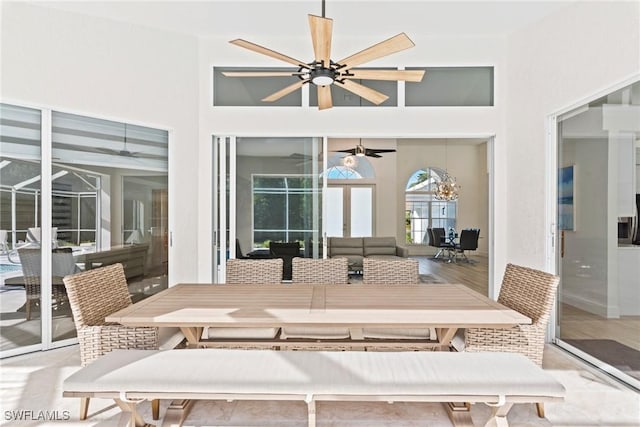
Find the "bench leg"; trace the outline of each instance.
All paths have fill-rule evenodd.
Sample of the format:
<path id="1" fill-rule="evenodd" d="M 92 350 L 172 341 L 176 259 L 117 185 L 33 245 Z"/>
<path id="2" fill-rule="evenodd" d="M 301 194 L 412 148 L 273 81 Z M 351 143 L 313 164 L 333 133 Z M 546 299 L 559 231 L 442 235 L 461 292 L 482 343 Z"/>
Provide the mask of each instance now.
<path id="1" fill-rule="evenodd" d="M 485 425 L 485 427 L 508 427 L 507 414 L 513 405 L 513 403 L 506 403 L 500 406 L 496 406 L 492 408 L 492 413 L 491 417 Z"/>
<path id="2" fill-rule="evenodd" d="M 86 397 L 82 397 L 80 403 L 80 415 L 79 419 L 82 420 L 86 420 L 87 418 L 90 399 L 90 398 Z"/>
<path id="3" fill-rule="evenodd" d="M 193 400 L 182 399 L 172 401 L 170 405 L 167 409 L 163 421 L 162 426 L 165 427 L 178 427 L 182 426 L 190 411 L 195 401 Z"/>
<path id="4" fill-rule="evenodd" d="M 537 413 L 540 419 L 541 418 L 545 418 L 544 403 L 542 402 L 537 402 L 536 405 Z"/>
<path id="5" fill-rule="evenodd" d="M 316 409 L 315 400 L 309 400 L 308 402 L 307 400 L 308 412 L 308 427 L 316 427 Z"/>
<path id="6" fill-rule="evenodd" d="M 121 427 L 155 427 L 151 424 L 147 424 L 143 419 L 138 413 L 136 409 L 137 403 L 135 402 L 126 402 L 119 399 L 113 399 L 122 411 L 118 426 Z"/>

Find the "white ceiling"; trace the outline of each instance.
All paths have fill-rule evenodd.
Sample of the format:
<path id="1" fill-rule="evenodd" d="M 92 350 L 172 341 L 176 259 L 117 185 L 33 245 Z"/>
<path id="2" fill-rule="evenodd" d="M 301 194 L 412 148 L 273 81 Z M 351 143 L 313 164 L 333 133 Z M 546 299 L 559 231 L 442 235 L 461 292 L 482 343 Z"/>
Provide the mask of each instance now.
<path id="1" fill-rule="evenodd" d="M 326 0 L 326 16 L 334 19 L 334 36 L 365 37 L 370 38 L 372 33 L 387 35 L 403 31 L 411 37 L 470 36 L 506 35 L 526 26 L 578 0 L 526 1 L 522 0 L 498 1 L 435 1 L 331 0 Z M 248 38 L 254 35 L 274 37 L 287 37 L 308 32 L 307 14 L 321 15 L 321 0 L 295 0 L 281 1 L 257 0 L 161 1 L 32 1 L 33 4 L 145 26 L 199 37 Z"/>

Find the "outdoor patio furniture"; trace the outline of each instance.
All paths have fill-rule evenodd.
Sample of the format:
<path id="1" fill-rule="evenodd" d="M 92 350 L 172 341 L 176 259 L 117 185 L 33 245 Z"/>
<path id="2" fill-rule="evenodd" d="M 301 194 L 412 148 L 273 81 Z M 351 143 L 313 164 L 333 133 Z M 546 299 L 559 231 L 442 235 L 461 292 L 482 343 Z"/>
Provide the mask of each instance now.
<path id="1" fill-rule="evenodd" d="M 40 303 L 41 293 L 41 248 L 20 248 L 18 252 L 23 274 L 23 281 L 26 293 L 26 320 L 31 320 L 32 303 Z M 71 248 L 60 248 L 52 250 L 52 302 L 56 307 L 67 302 L 67 296 L 62 279 L 65 275 L 73 274 L 79 271 L 74 263 Z"/>
<path id="2" fill-rule="evenodd" d="M 86 366 L 101 356 L 115 349 L 141 349 L 146 350 L 175 348 L 184 338 L 178 328 L 161 328 L 161 333 L 157 327 L 130 327 L 106 322 L 105 317 L 132 304 L 122 264 L 115 264 L 64 277 L 64 282 L 73 314 L 80 348 L 81 365 Z M 86 420 L 89 402 L 88 397 L 81 402 L 80 420 Z M 158 419 L 159 406 L 156 401 L 153 409 L 154 419 Z"/>
<path id="3" fill-rule="evenodd" d="M 528 325 L 516 325 L 510 328 L 467 328 L 464 335 L 464 351 L 481 352 L 507 352 L 523 354 L 540 366 L 542 365 L 543 353 L 546 332 L 559 281 L 559 277 L 549 273 L 509 263 L 506 268 L 498 299 L 498 303 L 502 304 L 532 319 L 532 323 Z M 541 417 L 543 416 L 543 408 L 539 405 L 538 410 Z"/>
<path id="4" fill-rule="evenodd" d="M 337 258 L 319 259 L 301 258 L 297 257 L 292 259 L 292 283 L 297 284 L 312 284 L 317 283 L 341 285 L 346 285 L 348 282 L 348 262 L 347 258 Z M 349 328 L 327 327 L 283 327 L 281 334 L 281 338 L 323 339 L 345 339 L 350 337 Z M 331 344 L 320 346 L 318 349 L 332 349 Z"/>
<path id="5" fill-rule="evenodd" d="M 228 259 L 226 265 L 226 278 L 225 283 L 230 284 L 278 284 L 282 282 L 283 270 L 283 260 L 279 258 L 274 259 Z M 258 328 L 208 327 L 206 333 L 208 338 L 223 339 L 274 339 L 280 329 L 276 327 Z M 235 345 L 229 345 L 229 348 L 244 348 L 246 347 Z"/>
<path id="6" fill-rule="evenodd" d="M 413 259 L 390 260 L 382 259 L 371 259 L 365 258 L 363 261 L 363 284 L 387 284 L 392 285 L 396 284 L 419 283 L 419 265 L 417 260 Z M 432 334 L 430 328 L 364 328 L 362 332 L 365 339 L 371 338 L 376 339 L 402 339 L 406 340 L 417 339 L 429 339 Z M 392 344 L 388 349 L 394 348 Z"/>

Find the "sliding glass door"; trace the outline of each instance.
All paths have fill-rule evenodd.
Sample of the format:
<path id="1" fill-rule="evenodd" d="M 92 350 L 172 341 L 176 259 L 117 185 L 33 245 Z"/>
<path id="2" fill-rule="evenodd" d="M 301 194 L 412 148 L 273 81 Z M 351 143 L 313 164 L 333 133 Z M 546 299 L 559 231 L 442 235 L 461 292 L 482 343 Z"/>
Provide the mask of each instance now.
<path id="1" fill-rule="evenodd" d="M 630 112 L 640 108 L 640 82 L 635 82 L 557 117 L 557 187 L 558 201 L 557 234 L 559 241 L 557 252 L 558 271 L 561 276 L 556 331 L 559 344 L 594 363 L 611 373 L 640 388 L 640 299 L 640 236 L 637 231 L 640 170 L 638 164 L 640 145 L 640 124 Z"/>
<path id="2" fill-rule="evenodd" d="M 123 264 L 132 300 L 138 301 L 167 287 L 168 257 L 168 131 L 50 110 L 32 109 L 1 103 L 0 110 L 0 304 L 0 349 L 2 357 L 75 343 L 76 331 L 63 280 L 64 276 L 118 262 Z"/>
<path id="3" fill-rule="evenodd" d="M 231 137 L 215 136 L 214 141 L 213 175 L 214 179 L 213 227 L 214 231 L 214 283 L 224 282 L 224 266 L 226 259 L 247 256 L 261 257 L 269 256 L 269 242 L 298 242 L 304 257 L 322 257 L 322 245 L 322 139 L 309 137 Z"/>

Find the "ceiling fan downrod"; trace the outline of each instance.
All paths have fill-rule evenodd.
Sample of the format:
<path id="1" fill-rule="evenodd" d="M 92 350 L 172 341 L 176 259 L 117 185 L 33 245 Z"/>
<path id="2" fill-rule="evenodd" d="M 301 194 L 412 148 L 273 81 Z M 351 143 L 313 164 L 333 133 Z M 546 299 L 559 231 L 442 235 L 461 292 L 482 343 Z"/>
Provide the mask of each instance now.
<path id="1" fill-rule="evenodd" d="M 322 18 L 325 18 L 325 0 L 322 0 Z"/>

